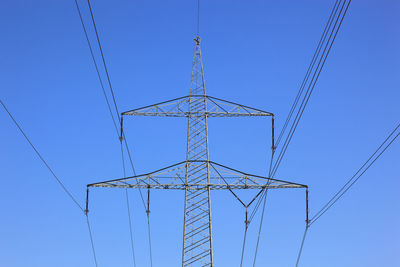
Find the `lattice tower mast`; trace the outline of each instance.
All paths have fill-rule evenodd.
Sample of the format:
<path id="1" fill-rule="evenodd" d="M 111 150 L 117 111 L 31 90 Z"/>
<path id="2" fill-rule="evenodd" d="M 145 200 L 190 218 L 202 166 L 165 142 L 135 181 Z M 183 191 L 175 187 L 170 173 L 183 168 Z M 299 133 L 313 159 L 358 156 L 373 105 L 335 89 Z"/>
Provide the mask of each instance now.
<path id="1" fill-rule="evenodd" d="M 192 71 L 191 85 L 189 99 L 188 127 L 187 142 L 186 169 L 185 182 L 191 184 L 209 184 L 210 180 L 208 145 L 207 108 L 205 85 L 200 43 L 201 41 L 200 37 L 196 37 Z M 200 190 L 185 189 L 185 202 L 184 223 L 183 246 L 183 253 L 182 266 L 192 266 L 193 263 L 200 260 L 204 266 L 212 266 L 213 261 L 212 238 L 211 215 L 211 210 L 210 187 L 205 190 Z M 200 95 L 203 97 L 191 97 Z"/>
<path id="2" fill-rule="evenodd" d="M 182 260 L 182 267 L 195 267 L 214 266 L 213 259 L 211 205 L 210 190 L 232 190 L 255 189 L 259 190 L 285 188 L 308 188 L 304 185 L 250 174 L 210 161 L 208 149 L 208 134 L 207 119 L 211 117 L 272 117 L 272 146 L 274 150 L 273 114 L 269 112 L 228 101 L 206 95 L 201 50 L 201 38 L 197 36 L 194 40 L 195 44 L 190 91 L 189 95 L 121 113 L 121 139 L 123 135 L 123 118 L 128 115 L 137 116 L 187 117 L 187 145 L 186 160 L 164 168 L 145 174 L 100 182 L 86 185 L 88 194 L 91 187 L 127 188 L 152 189 L 163 189 L 184 190 L 185 194 Z M 240 203 L 248 207 L 260 193 L 260 191 L 249 204 Z M 88 197 L 87 195 L 86 211 L 88 211 Z M 308 207 L 305 218 L 308 222 Z"/>

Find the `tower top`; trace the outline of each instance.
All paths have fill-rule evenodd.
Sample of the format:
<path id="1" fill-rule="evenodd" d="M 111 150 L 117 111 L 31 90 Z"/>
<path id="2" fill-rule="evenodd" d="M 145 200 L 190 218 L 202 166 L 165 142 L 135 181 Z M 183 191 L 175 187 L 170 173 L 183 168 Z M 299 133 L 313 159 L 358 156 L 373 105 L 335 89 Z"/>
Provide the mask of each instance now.
<path id="1" fill-rule="evenodd" d="M 196 44 L 196 45 L 200 45 L 201 39 L 199 36 L 196 36 L 194 40 Z"/>

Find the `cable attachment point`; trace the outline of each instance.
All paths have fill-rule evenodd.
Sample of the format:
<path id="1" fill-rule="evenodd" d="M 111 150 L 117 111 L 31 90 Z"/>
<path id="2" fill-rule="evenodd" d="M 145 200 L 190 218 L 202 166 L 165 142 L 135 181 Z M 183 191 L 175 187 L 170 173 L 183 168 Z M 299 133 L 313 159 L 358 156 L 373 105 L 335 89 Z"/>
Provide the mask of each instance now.
<path id="1" fill-rule="evenodd" d="M 146 213 L 148 217 L 150 213 L 150 186 L 148 186 L 147 197 L 147 206 Z"/>
<path id="2" fill-rule="evenodd" d="M 247 229 L 250 222 L 248 219 L 248 211 L 246 206 L 245 215 L 245 228 Z"/>
<path id="3" fill-rule="evenodd" d="M 89 212 L 88 206 L 89 208 L 89 187 L 87 187 L 86 194 L 86 204 L 84 212 L 84 213 L 87 217 Z"/>
<path id="4" fill-rule="evenodd" d="M 305 219 L 306 224 L 306 228 L 308 228 L 310 225 L 311 220 L 309 218 L 309 191 L 307 187 L 306 192 L 306 221 Z"/>
<path id="5" fill-rule="evenodd" d="M 120 125 L 120 134 L 119 139 L 122 144 L 124 134 L 123 129 L 123 114 L 121 114 Z"/>
<path id="6" fill-rule="evenodd" d="M 271 136 L 272 140 L 272 144 L 271 148 L 272 150 L 272 154 L 274 154 L 276 150 L 277 146 L 275 144 L 275 119 L 273 115 L 272 117 L 272 122 L 271 120 L 272 125 L 271 126 L 272 134 Z"/>

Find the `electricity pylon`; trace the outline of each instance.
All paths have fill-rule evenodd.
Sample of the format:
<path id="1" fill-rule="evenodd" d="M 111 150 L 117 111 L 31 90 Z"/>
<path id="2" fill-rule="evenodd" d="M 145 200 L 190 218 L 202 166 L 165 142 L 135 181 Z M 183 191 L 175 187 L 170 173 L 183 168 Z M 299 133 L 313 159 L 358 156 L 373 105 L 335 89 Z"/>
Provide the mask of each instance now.
<path id="1" fill-rule="evenodd" d="M 150 173 L 90 184 L 88 187 L 134 188 L 145 189 L 179 189 L 185 191 L 184 224 L 182 258 L 182 267 L 213 266 L 213 247 L 210 191 L 220 189 L 234 190 L 239 189 L 255 189 L 264 190 L 268 188 L 308 188 L 305 185 L 249 174 L 230 168 L 209 160 L 208 141 L 208 133 L 207 120 L 211 117 L 244 117 L 261 116 L 274 117 L 272 113 L 216 98 L 206 95 L 200 44 L 202 39 L 198 36 L 194 39 L 195 45 L 191 82 L 190 95 L 144 107 L 124 112 L 121 117 L 128 115 L 139 116 L 184 117 L 188 119 L 187 145 L 186 160 L 159 170 Z"/>

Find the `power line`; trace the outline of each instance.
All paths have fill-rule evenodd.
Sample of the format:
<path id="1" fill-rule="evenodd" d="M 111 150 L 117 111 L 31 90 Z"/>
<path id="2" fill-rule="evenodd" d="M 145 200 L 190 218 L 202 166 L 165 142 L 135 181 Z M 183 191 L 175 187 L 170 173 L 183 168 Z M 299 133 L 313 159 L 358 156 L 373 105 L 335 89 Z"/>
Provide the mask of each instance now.
<path id="1" fill-rule="evenodd" d="M 114 126 L 116 130 L 117 134 L 120 138 L 121 146 L 121 152 L 123 163 L 123 167 L 124 177 L 126 177 L 126 172 L 124 160 L 124 156 L 122 144 L 122 140 L 124 141 L 132 171 L 136 176 L 136 173 L 131 155 L 127 141 L 125 135 L 122 130 L 122 119 L 119 112 L 115 96 L 110 77 L 104 55 L 93 12 L 91 5 L 90 0 L 87 1 L 90 12 L 91 18 L 92 23 L 94 28 L 99 49 L 101 54 L 102 60 L 111 94 L 118 120 L 121 126 L 121 137 L 120 135 L 113 115 L 111 109 L 108 99 L 107 95 L 105 92 L 104 85 L 102 81 L 94 55 L 92 47 L 85 27 L 77 0 L 75 1 L 82 25 L 92 57 L 103 93 L 106 100 L 107 106 L 113 121 Z M 134 247 L 132 224 L 130 210 L 129 201 L 129 197 L 126 189 L 125 196 L 126 196 L 130 234 L 132 254 L 134 265 L 136 267 L 136 262 L 135 258 Z M 145 209 L 146 207 L 141 189 L 139 189 L 140 196 Z M 152 253 L 150 251 L 150 257 L 152 257 Z M 148 237 L 151 238 L 150 232 Z M 151 240 L 149 243 L 151 244 Z M 150 246 L 151 251 L 151 245 Z"/>
<path id="2" fill-rule="evenodd" d="M 250 215 L 249 222 L 251 222 L 255 216 L 258 209 L 261 203 L 264 196 L 267 192 L 265 189 L 261 189 L 261 195 L 258 199 L 256 204 L 253 210 Z"/>
<path id="3" fill-rule="evenodd" d="M 272 178 L 276 173 L 278 168 L 286 152 L 287 148 L 290 143 L 294 133 L 302 116 L 306 106 L 315 87 L 317 81 L 331 49 L 344 18 L 347 12 L 349 6 L 352 0 L 348 1 L 345 10 L 346 0 L 341 7 L 339 14 L 336 19 L 335 23 L 327 41 L 321 57 L 319 61 L 303 99 L 289 132 L 286 138 L 282 149 L 279 154 L 277 159 L 274 165 L 272 173 Z M 338 26 L 335 25 L 339 22 Z M 333 37 L 332 41 L 331 41 L 332 35 Z M 344 11 L 342 15 L 343 8 Z"/>
<path id="4" fill-rule="evenodd" d="M 134 246 L 133 232 L 132 228 L 132 224 L 129 199 L 128 189 L 126 187 L 125 192 L 126 201 L 127 209 L 128 219 L 130 234 L 130 239 L 132 255 L 132 258 L 134 266 L 136 267 L 136 262 Z M 121 152 L 122 163 L 123 173 L 124 177 L 126 177 L 125 159 L 124 154 L 122 140 L 120 144 Z"/>
<path id="5" fill-rule="evenodd" d="M 88 214 L 86 214 L 86 219 L 89 233 L 91 244 L 92 252 L 95 264 L 96 267 L 98 266 L 96 254 L 95 249 L 93 238 L 91 227 Z"/>
<path id="6" fill-rule="evenodd" d="M 310 226 L 320 218 L 324 214 L 344 195 L 359 179 L 372 165 L 386 150 L 396 139 L 400 135 L 400 131 L 395 135 L 394 134 L 400 128 L 400 122 L 385 140 L 375 151 L 368 159 L 356 172 L 345 184 L 342 188 L 338 190 L 336 194 L 311 218 Z M 393 134 L 395 137 L 392 138 Z M 383 145 L 385 147 L 382 149 Z"/>
<path id="7" fill-rule="evenodd" d="M 34 151 L 58 183 L 66 194 L 67 194 L 77 207 L 84 213 L 86 212 L 83 208 L 72 194 L 66 187 L 61 180 L 60 180 L 52 169 L 33 144 L 25 133 L 22 128 L 7 108 L 1 99 L 0 98 L 0 103 L 8 114 L 21 133 Z M 89 220 L 87 213 L 86 215 L 88 228 L 91 244 L 94 260 L 96 267 L 97 265 L 97 261 L 93 240 L 92 233 Z"/>
<path id="8" fill-rule="evenodd" d="M 245 250 L 247 235 L 248 225 L 246 220 L 245 225 L 246 223 L 245 228 L 243 239 L 242 247 L 241 256 L 241 260 L 240 267 L 244 266 L 243 265 L 244 254 Z"/>
<path id="9" fill-rule="evenodd" d="M 346 4 L 346 0 L 342 4 L 339 14 L 336 19 L 335 23 L 329 37 L 315 71 L 297 113 L 287 137 L 285 141 L 283 149 L 282 149 L 274 166 L 273 174 L 274 176 L 276 172 L 291 140 L 301 118 L 305 108 L 314 89 L 316 83 L 323 67 L 325 63 L 327 57 L 336 38 L 338 32 L 349 7 L 351 0 L 349 0 L 337 28 L 336 27 L 337 23 L 342 13 L 343 8 Z M 341 2 L 341 1 L 336 1 L 331 13 L 330 17 L 326 26 L 323 35 L 325 37 L 321 37 L 320 44 L 324 42 L 327 35 L 327 29 L 330 29 L 334 18 Z M 298 255 L 296 263 L 296 267 L 298 266 L 303 249 L 307 233 L 311 223 L 307 220 L 305 229 Z M 291 109 L 288 116 L 289 121 L 293 113 Z M 335 31 L 335 27 L 336 31 L 330 44 L 329 43 L 333 32 Z M 301 86 L 299 92 L 300 95 L 303 90 L 303 86 Z M 298 101 L 296 96 L 295 104 L 293 104 L 297 106 Z M 312 60 L 312 68 L 314 65 L 316 60 Z M 318 69 L 322 59 L 322 65 L 318 72 Z M 307 81 L 310 73 L 310 72 L 306 73 Z M 320 52 L 321 46 L 320 46 L 317 53 L 318 55 Z M 329 45 L 329 47 L 325 55 L 325 51 L 328 46 Z M 284 131 L 286 128 L 286 121 L 285 123 Z"/>
<path id="10" fill-rule="evenodd" d="M 315 70 L 310 83 L 304 96 L 288 135 L 285 141 L 283 149 L 280 152 L 274 166 L 271 169 L 274 153 L 271 158 L 269 177 L 273 178 L 274 177 L 294 133 L 301 118 L 315 85 L 324 64 L 339 30 L 349 5 L 350 1 L 345 10 L 341 19 L 340 19 L 345 3 L 344 1 L 337 18 L 336 15 L 341 1 L 337 0 L 330 14 L 329 18 L 319 42 L 316 50 L 307 71 L 294 102 L 277 141 L 276 146 L 278 146 L 289 123 L 300 98 L 302 94 L 320 53 L 324 43 L 325 45 L 322 55 L 318 60 L 318 64 Z M 249 222 L 251 222 L 263 200 L 262 216 L 260 222 L 253 264 L 255 266 L 259 243 L 266 203 L 268 188 L 264 190 L 262 196 L 258 199 L 257 203 L 250 216 Z M 325 43 L 326 38 L 336 16 L 336 20 L 334 26 L 331 31 L 327 42 Z M 246 233 L 247 228 L 245 231 L 243 247 L 245 243 Z M 338 27 L 336 27 L 339 20 L 340 20 Z M 305 235 L 302 242 L 304 244 Z M 242 250 L 242 259 L 243 257 L 243 248 Z M 331 42 L 332 35 L 333 37 L 332 42 Z M 273 146 L 273 153 L 275 148 Z"/>
<path id="11" fill-rule="evenodd" d="M 78 2 L 75 0 L 75 2 L 80 19 L 81 23 L 87 42 L 91 55 L 91 57 L 95 67 L 99 82 L 101 86 L 102 90 L 107 106 L 108 109 L 113 122 L 114 127 L 116 131 L 118 137 L 120 137 L 119 131 L 112 110 L 111 111 L 111 106 L 106 93 L 103 81 L 101 77 L 97 62 L 95 58 L 93 50 L 83 19 Z M 136 172 L 133 163 L 132 159 L 126 139 L 126 138 L 123 132 L 123 136 L 124 142 L 128 153 L 129 161 L 130 161 L 133 173 L 136 175 Z M 143 204 L 144 203 L 144 199 L 141 192 L 140 193 L 142 200 Z M 144 205 L 144 209 L 145 207 L 145 203 Z"/>
<path id="12" fill-rule="evenodd" d="M 112 119 L 117 135 L 119 137 L 119 133 L 117 125 L 107 96 L 105 89 L 99 70 L 94 54 L 92 46 L 86 29 L 78 2 L 75 0 L 75 4 L 78 12 L 82 28 L 84 32 L 87 43 L 90 51 L 91 57 L 95 67 L 96 71 L 101 87 L 109 112 L 110 115 Z"/>
<path id="13" fill-rule="evenodd" d="M 305 228 L 305 229 L 301 243 L 301 244 L 297 258 L 296 263 L 296 265 L 294 266 L 298 267 L 300 261 L 300 257 L 301 257 L 304 245 L 304 244 L 306 237 L 309 227 L 308 223 Z"/>
<path id="14" fill-rule="evenodd" d="M 245 247 L 246 243 L 247 233 L 248 227 L 256 213 L 261 203 L 262 199 L 264 199 L 264 201 L 262 213 L 257 238 L 256 246 L 253 263 L 253 266 L 255 266 L 258 250 L 261 233 L 264 216 L 267 195 L 270 183 L 273 180 L 269 179 L 267 183 L 266 187 L 259 191 L 259 193 L 250 201 L 248 205 L 244 205 L 246 209 L 245 230 L 244 234 L 242 247 L 241 262 L 240 267 L 243 265 L 243 260 Z M 274 138 L 274 116 L 272 116 L 272 141 L 271 152 L 272 150 L 269 166 L 268 177 L 271 177 L 271 172 L 272 164 L 276 148 Z M 258 198 L 256 205 L 251 214 L 249 221 L 247 214 L 247 208 Z"/>
<path id="15" fill-rule="evenodd" d="M 296 267 L 298 266 L 302 253 L 306 235 L 311 225 L 314 223 L 332 207 L 360 178 L 375 162 L 387 149 L 396 139 L 400 135 L 400 131 L 395 135 L 396 131 L 400 128 L 400 122 L 389 135 L 374 152 L 360 168 L 356 172 L 345 184 L 311 219 L 309 223 L 307 223 L 299 251 L 296 263 Z"/>
<path id="16" fill-rule="evenodd" d="M 266 203 L 268 191 L 268 186 L 263 197 L 264 198 L 262 211 L 261 216 L 261 218 L 258 233 L 256 245 L 254 257 L 253 263 L 253 267 L 255 267 L 256 261 L 259 245 L 261 233 L 264 218 Z"/>
<path id="17" fill-rule="evenodd" d="M 321 49 L 326 37 L 327 33 L 331 26 L 333 21 L 334 13 L 336 13 L 337 7 L 339 0 L 336 0 L 335 4 L 332 10 L 331 11 L 328 21 L 325 27 L 313 56 L 313 57 L 310 63 L 305 76 L 301 84 L 297 94 L 293 103 L 286 119 L 283 127 L 278 137 L 276 142 L 276 146 L 279 146 L 281 140 L 292 117 L 294 111 L 303 92 L 308 79 L 314 66 Z"/>
<path id="18" fill-rule="evenodd" d="M 85 212 L 83 208 L 72 194 L 66 187 L 63 183 L 57 176 L 55 173 L 42 156 L 37 149 L 30 140 L 21 127 L 7 108 L 1 99 L 0 98 L 0 103 L 8 114 L 21 133 L 42 162 L 50 172 L 55 179 L 64 191 L 74 203 L 82 212 Z"/>
<path id="19" fill-rule="evenodd" d="M 150 217 L 148 212 L 147 219 L 148 232 L 149 246 L 149 251 L 150 261 L 150 265 L 151 267 L 153 266 L 152 253 L 152 247 L 151 238 L 151 234 Z"/>
<path id="20" fill-rule="evenodd" d="M 113 121 L 114 126 L 116 130 L 118 137 L 120 137 L 119 133 L 118 128 L 115 121 L 114 116 L 112 113 L 109 101 L 106 93 L 105 92 L 104 85 L 98 69 L 98 67 L 93 51 L 90 40 L 89 40 L 86 28 L 84 23 L 82 17 L 79 6 L 76 0 L 75 1 L 76 5 L 80 18 L 81 22 L 85 35 L 96 70 L 99 80 L 107 105 L 109 111 Z M 120 117 L 113 89 L 106 64 L 101 44 L 100 39 L 98 34 L 93 12 L 89 0 L 88 3 L 91 14 L 92 21 L 95 29 L 97 40 L 102 57 L 105 70 L 107 77 L 108 82 L 112 96 L 119 123 L 122 125 L 122 118 Z M 125 134 L 121 130 L 121 134 L 123 138 L 128 155 L 132 170 L 135 176 L 136 173 L 131 155 Z M 145 209 L 144 199 L 141 191 L 139 188 L 139 192 Z"/>
<path id="21" fill-rule="evenodd" d="M 345 3 L 344 1 L 339 14 L 337 17 L 335 24 L 330 34 L 328 41 L 327 41 L 321 57 L 316 68 L 302 101 L 287 137 L 285 140 L 282 150 L 281 150 L 273 168 L 272 176 L 274 176 L 280 164 L 290 142 L 296 129 L 311 95 L 314 89 L 317 80 L 331 48 L 335 39 L 339 29 L 347 10 L 346 8 L 345 12 L 341 19 L 338 28 L 336 25 L 341 15 Z M 330 40 L 335 29 L 336 28 L 336 31 L 336 32 L 332 41 L 329 46 Z M 325 53 L 327 48 L 328 48 L 327 53 Z M 320 64 L 322 67 L 319 68 Z M 335 13 L 336 15 L 336 10 Z M 321 64 L 322 61 L 322 65 Z"/>
<path id="22" fill-rule="evenodd" d="M 91 16 L 91 18 L 94 28 L 98 45 L 100 50 L 101 55 L 103 64 L 106 74 L 109 86 L 114 104 L 114 105 L 119 121 L 121 121 L 120 117 L 120 113 L 119 113 L 115 97 L 111 82 L 105 59 L 102 47 L 99 36 L 97 28 L 95 21 L 94 16 L 90 2 L 90 0 L 87 0 L 87 1 Z"/>
<path id="23" fill-rule="evenodd" d="M 317 46 L 317 48 L 310 63 L 304 78 L 289 112 L 283 127 L 277 139 L 276 146 L 280 146 L 279 145 L 292 117 L 311 74 L 318 59 L 318 63 L 313 73 L 312 77 L 297 113 L 281 150 L 272 168 L 270 166 L 270 177 L 273 178 L 276 173 L 296 129 L 315 86 L 333 44 L 346 14 L 351 0 L 348 2 L 343 14 L 342 13 L 344 7 L 347 1 L 344 1 L 340 9 L 338 16 L 335 16 L 342 0 L 336 0 L 333 9 L 332 9 L 327 23 Z M 309 222 L 307 218 L 306 226 L 297 260 L 296 265 L 297 267 L 301 253 L 309 226 Z M 259 208 L 259 203 L 257 203 L 254 213 Z M 319 57 L 322 48 L 325 43 L 322 55 Z M 325 42 L 327 36 L 330 30 L 329 39 Z M 335 19 L 335 23 L 331 31 L 332 24 Z M 257 248 L 254 260 L 254 265 L 257 253 Z M 334 33 L 332 41 L 331 40 L 333 32 Z M 338 26 L 337 25 L 340 18 Z"/>
<path id="24" fill-rule="evenodd" d="M 109 113 L 112 119 L 113 124 L 116 131 L 117 136 L 119 137 L 119 131 L 108 99 L 101 76 L 99 70 L 94 54 L 93 50 L 83 19 L 78 2 L 75 0 L 75 4 L 78 12 L 81 23 L 90 52 L 92 60 L 94 64 L 96 71 L 101 87 L 107 106 Z M 130 235 L 130 240 L 132 253 L 133 263 L 136 267 L 136 261 L 135 257 L 134 246 L 132 226 L 130 210 L 129 202 L 129 198 L 127 188 L 125 194 L 126 199 L 128 216 L 128 220 Z M 124 177 L 126 176 L 126 172 L 124 160 L 122 142 L 121 145 L 122 160 Z M 91 237 L 92 244 L 93 241 Z"/>
<path id="25" fill-rule="evenodd" d="M 124 142 L 130 164 L 133 173 L 136 177 L 136 171 L 134 167 L 133 160 L 130 151 L 127 141 L 126 137 L 123 130 L 121 135 Z M 145 211 L 147 210 L 146 207 L 145 201 L 143 195 L 143 194 L 140 188 L 138 188 L 140 197 Z"/>
<path id="26" fill-rule="evenodd" d="M 97 41 L 101 55 L 104 68 L 106 73 L 107 79 L 111 93 L 115 109 L 117 114 L 118 120 L 122 126 L 122 121 L 117 105 L 113 88 L 112 86 L 110 77 L 106 63 L 102 47 L 97 28 L 92 8 L 90 2 L 90 0 L 89 0 L 87 1 L 91 16 L 91 18 L 95 32 Z M 136 175 L 136 173 L 131 155 L 125 134 L 121 130 L 121 137 L 123 141 L 124 139 L 125 147 L 126 147 L 129 159 L 133 173 Z M 145 208 L 144 200 L 141 189 L 139 189 L 140 196 Z M 150 233 L 149 236 L 150 238 Z"/>
<path id="27" fill-rule="evenodd" d="M 299 108 L 288 135 L 285 140 L 282 150 L 281 150 L 275 163 L 271 169 L 270 165 L 269 177 L 273 178 L 275 175 L 295 131 L 310 97 L 320 73 L 332 46 L 347 10 L 348 6 L 346 8 L 344 14 L 341 19 L 338 27 L 336 28 L 337 23 L 340 18 L 345 2 L 344 2 L 339 14 L 336 18 L 335 24 L 331 31 L 327 42 L 325 42 L 326 38 L 334 20 L 341 1 L 337 0 L 330 14 L 329 18 L 312 59 L 294 102 L 290 110 L 284 126 L 279 135 L 276 144 L 278 146 L 297 106 L 298 103 L 311 74 L 324 43 L 326 44 L 321 57 L 318 59 L 318 63 Z M 261 200 L 267 197 L 267 188 L 264 193 L 264 194 L 258 201 L 250 217 L 250 221 L 253 219 L 261 203 Z M 259 237 L 258 235 L 256 250 L 253 264 L 254 266 L 257 254 L 259 241 Z M 333 32 L 337 29 L 331 43 L 329 45 Z M 265 199 L 264 199 L 263 212 L 264 214 L 265 204 Z M 273 157 L 271 157 L 271 164 L 272 166 Z M 262 225 L 262 220 L 259 224 Z M 327 47 L 329 47 L 327 51 L 326 53 Z"/>

